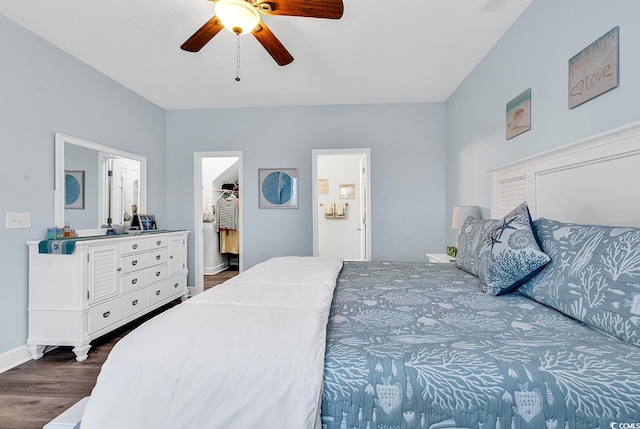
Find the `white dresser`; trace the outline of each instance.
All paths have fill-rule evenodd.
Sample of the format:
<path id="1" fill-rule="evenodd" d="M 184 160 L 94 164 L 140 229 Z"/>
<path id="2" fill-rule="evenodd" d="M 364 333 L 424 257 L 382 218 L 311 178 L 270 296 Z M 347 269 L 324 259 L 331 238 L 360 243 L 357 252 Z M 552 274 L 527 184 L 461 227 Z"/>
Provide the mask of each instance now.
<path id="1" fill-rule="evenodd" d="M 78 361 L 86 360 L 91 341 L 179 297 L 186 299 L 188 293 L 187 284 L 187 231 L 151 232 L 134 236 L 120 235 L 77 241 L 72 254 L 39 253 L 39 241 L 28 241 L 29 251 L 29 332 L 27 344 L 33 359 L 41 359 L 46 346 L 73 346 Z"/>

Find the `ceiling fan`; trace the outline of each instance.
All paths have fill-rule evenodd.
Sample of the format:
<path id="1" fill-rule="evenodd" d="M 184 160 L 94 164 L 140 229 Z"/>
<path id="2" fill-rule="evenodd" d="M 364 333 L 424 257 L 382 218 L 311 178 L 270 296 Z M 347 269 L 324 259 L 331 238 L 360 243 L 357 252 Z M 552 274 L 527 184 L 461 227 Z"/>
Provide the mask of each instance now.
<path id="1" fill-rule="evenodd" d="M 340 19 L 343 14 L 343 5 L 342 0 L 212 0 L 216 2 L 215 9 L 215 15 L 199 29 L 185 42 L 181 45 L 181 49 L 192 52 L 197 52 L 201 49 L 221 30 L 225 28 L 238 35 L 251 33 L 281 67 L 292 62 L 293 58 L 287 50 L 261 19 L 260 14 L 294 16 L 333 19 Z"/>

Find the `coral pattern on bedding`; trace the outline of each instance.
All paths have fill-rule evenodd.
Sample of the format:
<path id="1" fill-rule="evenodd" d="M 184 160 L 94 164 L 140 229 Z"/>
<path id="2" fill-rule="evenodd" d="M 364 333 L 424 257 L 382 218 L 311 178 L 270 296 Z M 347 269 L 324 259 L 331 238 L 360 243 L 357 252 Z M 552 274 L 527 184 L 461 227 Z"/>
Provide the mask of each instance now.
<path id="1" fill-rule="evenodd" d="M 454 264 L 435 264 L 380 262 L 345 262 L 336 286 L 328 325 L 322 410 L 322 429 L 519 428 L 608 428 L 611 422 L 640 422 L 640 348 L 618 341 L 514 292 L 497 298 L 481 292 L 478 279 L 456 268 Z"/>
<path id="2" fill-rule="evenodd" d="M 458 239 L 458 248 L 456 258 L 456 265 L 460 268 L 472 274 L 477 276 L 481 269 L 481 263 L 480 256 L 484 248 L 490 244 L 490 238 L 493 233 L 500 225 L 502 221 L 495 219 L 475 219 L 469 216 L 463 224 L 460 235 Z"/>
<path id="3" fill-rule="evenodd" d="M 573 224 L 544 219 L 539 219 L 533 222 L 544 251 L 552 258 L 552 262 L 540 273 L 519 289 L 522 294 L 556 309 L 595 328 L 617 337 L 626 342 L 640 346 L 640 228 L 630 228 Z"/>

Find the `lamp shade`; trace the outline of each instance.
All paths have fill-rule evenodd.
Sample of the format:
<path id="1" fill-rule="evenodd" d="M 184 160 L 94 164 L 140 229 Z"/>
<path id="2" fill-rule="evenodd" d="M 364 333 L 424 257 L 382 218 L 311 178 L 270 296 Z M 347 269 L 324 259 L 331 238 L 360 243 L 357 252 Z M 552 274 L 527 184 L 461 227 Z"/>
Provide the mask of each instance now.
<path id="1" fill-rule="evenodd" d="M 234 33 L 239 35 L 249 33 L 260 23 L 260 15 L 257 9 L 245 0 L 217 0 L 215 7 L 215 13 L 222 23 L 225 28 Z"/>
<path id="2" fill-rule="evenodd" d="M 473 218 L 480 219 L 480 210 L 478 206 L 454 206 L 453 210 L 452 223 L 452 229 L 460 229 L 467 217 L 472 216 Z"/>

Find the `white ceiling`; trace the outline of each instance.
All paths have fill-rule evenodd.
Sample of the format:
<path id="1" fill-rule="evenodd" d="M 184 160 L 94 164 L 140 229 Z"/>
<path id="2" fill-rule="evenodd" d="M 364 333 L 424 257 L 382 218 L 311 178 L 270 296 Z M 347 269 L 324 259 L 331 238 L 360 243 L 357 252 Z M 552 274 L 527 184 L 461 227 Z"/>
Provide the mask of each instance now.
<path id="1" fill-rule="evenodd" d="M 263 16 L 264 21 L 295 58 L 289 66 L 279 67 L 252 35 L 240 36 L 240 82 L 236 82 L 236 36 L 224 29 L 198 53 L 184 52 L 178 47 L 213 15 L 214 2 L 200 0 L 0 0 L 0 13 L 165 109 L 415 102 L 438 102 L 446 100 L 449 96 L 533 0 L 344 0 L 344 16 L 339 20 L 332 20 L 282 16 Z M 482 11 L 487 5 L 501 5 L 498 10 Z"/>

